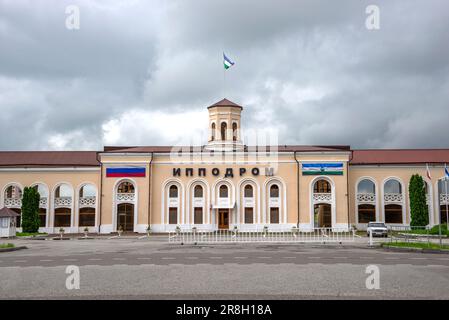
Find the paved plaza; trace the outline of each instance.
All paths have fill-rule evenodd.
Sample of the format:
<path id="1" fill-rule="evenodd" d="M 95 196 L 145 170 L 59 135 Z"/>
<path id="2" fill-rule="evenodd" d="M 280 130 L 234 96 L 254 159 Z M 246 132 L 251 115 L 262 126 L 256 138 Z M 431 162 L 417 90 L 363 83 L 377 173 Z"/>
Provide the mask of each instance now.
<path id="1" fill-rule="evenodd" d="M 88 240 L 9 240 L 17 246 L 24 245 L 29 249 L 0 253 L 0 299 L 76 299 L 80 298 L 113 299 L 327 299 L 357 299 L 361 298 L 376 299 L 449 299 L 449 254 L 438 254 L 388 251 L 378 248 L 368 248 L 366 237 L 351 244 L 336 245 L 300 244 L 256 244 L 176 245 L 167 243 L 167 236 L 157 236 L 150 238 L 127 237 L 116 239 L 101 238 Z M 80 288 L 70 290 L 66 288 L 67 266 L 79 266 Z M 367 266 L 378 266 L 380 278 L 380 289 L 367 289 L 366 280 L 369 276 Z"/>

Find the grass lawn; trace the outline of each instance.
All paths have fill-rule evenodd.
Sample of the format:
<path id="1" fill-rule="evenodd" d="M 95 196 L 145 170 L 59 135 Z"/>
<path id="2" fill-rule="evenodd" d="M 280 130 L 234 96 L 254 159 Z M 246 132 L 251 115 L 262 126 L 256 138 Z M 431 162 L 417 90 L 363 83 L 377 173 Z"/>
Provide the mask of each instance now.
<path id="1" fill-rule="evenodd" d="M 47 233 L 38 233 L 40 232 L 33 233 L 21 232 L 17 232 L 16 235 L 18 237 L 36 236 L 39 235 L 47 235 Z"/>
<path id="2" fill-rule="evenodd" d="M 386 243 L 382 243 L 383 248 L 384 247 L 392 247 L 407 248 L 411 248 L 432 249 L 436 249 L 449 250 L 449 245 L 443 245 L 441 248 L 440 245 L 435 243 L 411 242 L 388 242 Z"/>
<path id="3" fill-rule="evenodd" d="M 414 230 L 409 230 L 396 232 L 398 233 L 402 233 L 417 234 L 430 234 L 430 230 L 421 229 L 418 229 Z"/>
<path id="4" fill-rule="evenodd" d="M 14 244 L 10 243 L 2 243 L 4 244 L 0 244 L 0 249 L 7 248 L 13 248 L 14 246 Z"/>

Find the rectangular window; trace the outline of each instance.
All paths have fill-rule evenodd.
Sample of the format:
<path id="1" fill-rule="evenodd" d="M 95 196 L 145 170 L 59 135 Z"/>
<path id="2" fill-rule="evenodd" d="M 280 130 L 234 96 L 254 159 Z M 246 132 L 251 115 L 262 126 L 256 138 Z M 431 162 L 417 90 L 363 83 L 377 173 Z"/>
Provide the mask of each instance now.
<path id="1" fill-rule="evenodd" d="M 201 207 L 195 207 L 194 210 L 194 224 L 202 224 L 203 222 L 203 208 Z"/>
<path id="2" fill-rule="evenodd" d="M 40 208 L 39 211 L 39 217 L 40 223 L 40 227 L 45 227 L 46 225 L 46 209 L 42 208 Z"/>
<path id="3" fill-rule="evenodd" d="M 169 224 L 177 224 L 177 210 L 178 212 L 177 208 L 169 208 Z"/>
<path id="4" fill-rule="evenodd" d="M 270 207 L 270 223 L 279 223 L 279 208 L 272 207 L 271 209 Z"/>
<path id="5" fill-rule="evenodd" d="M 245 208 L 245 223 L 248 224 L 252 224 L 253 222 L 253 208 L 251 207 L 247 207 L 249 208 Z"/>
<path id="6" fill-rule="evenodd" d="M 81 208 L 79 214 L 79 225 L 80 227 L 95 226 L 95 208 Z"/>
<path id="7" fill-rule="evenodd" d="M 54 226 L 57 227 L 70 227 L 71 225 L 71 218 L 70 214 L 56 214 L 55 212 L 55 217 Z"/>
<path id="8" fill-rule="evenodd" d="M 399 224 L 403 223 L 402 218 L 402 205 L 391 204 L 389 205 L 385 205 L 385 222 L 388 223 L 395 223 Z"/>

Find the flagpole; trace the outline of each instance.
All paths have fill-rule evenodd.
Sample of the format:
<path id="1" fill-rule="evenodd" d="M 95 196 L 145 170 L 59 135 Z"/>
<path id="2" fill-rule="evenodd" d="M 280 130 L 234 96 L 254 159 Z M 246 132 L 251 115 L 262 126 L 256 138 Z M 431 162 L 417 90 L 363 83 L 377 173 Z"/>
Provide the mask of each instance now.
<path id="1" fill-rule="evenodd" d="M 449 201 L 447 187 L 448 182 L 447 167 L 445 163 L 445 177 L 444 181 L 445 185 L 445 198 L 446 206 L 446 218 L 447 230 L 449 229 L 448 210 Z"/>
<path id="2" fill-rule="evenodd" d="M 223 98 L 226 98 L 226 80 L 225 73 L 226 75 L 226 70 L 223 66 Z"/>
<path id="3" fill-rule="evenodd" d="M 442 237 L 441 226 L 442 223 L 441 218 L 441 210 L 440 206 L 438 206 L 439 210 L 438 214 L 439 220 L 438 218 L 439 234 L 439 239 L 440 249 L 442 246 L 442 240 L 441 235 Z M 437 188 L 438 202 L 440 205 L 439 192 L 439 181 L 438 179 Z"/>

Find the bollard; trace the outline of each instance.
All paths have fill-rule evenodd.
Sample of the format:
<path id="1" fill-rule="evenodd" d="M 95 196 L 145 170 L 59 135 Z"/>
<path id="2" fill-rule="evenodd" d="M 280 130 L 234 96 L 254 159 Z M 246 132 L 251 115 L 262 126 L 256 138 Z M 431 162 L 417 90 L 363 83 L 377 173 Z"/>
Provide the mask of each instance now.
<path id="1" fill-rule="evenodd" d="M 373 242 L 372 229 L 370 229 L 369 234 L 369 246 L 373 246 Z"/>

